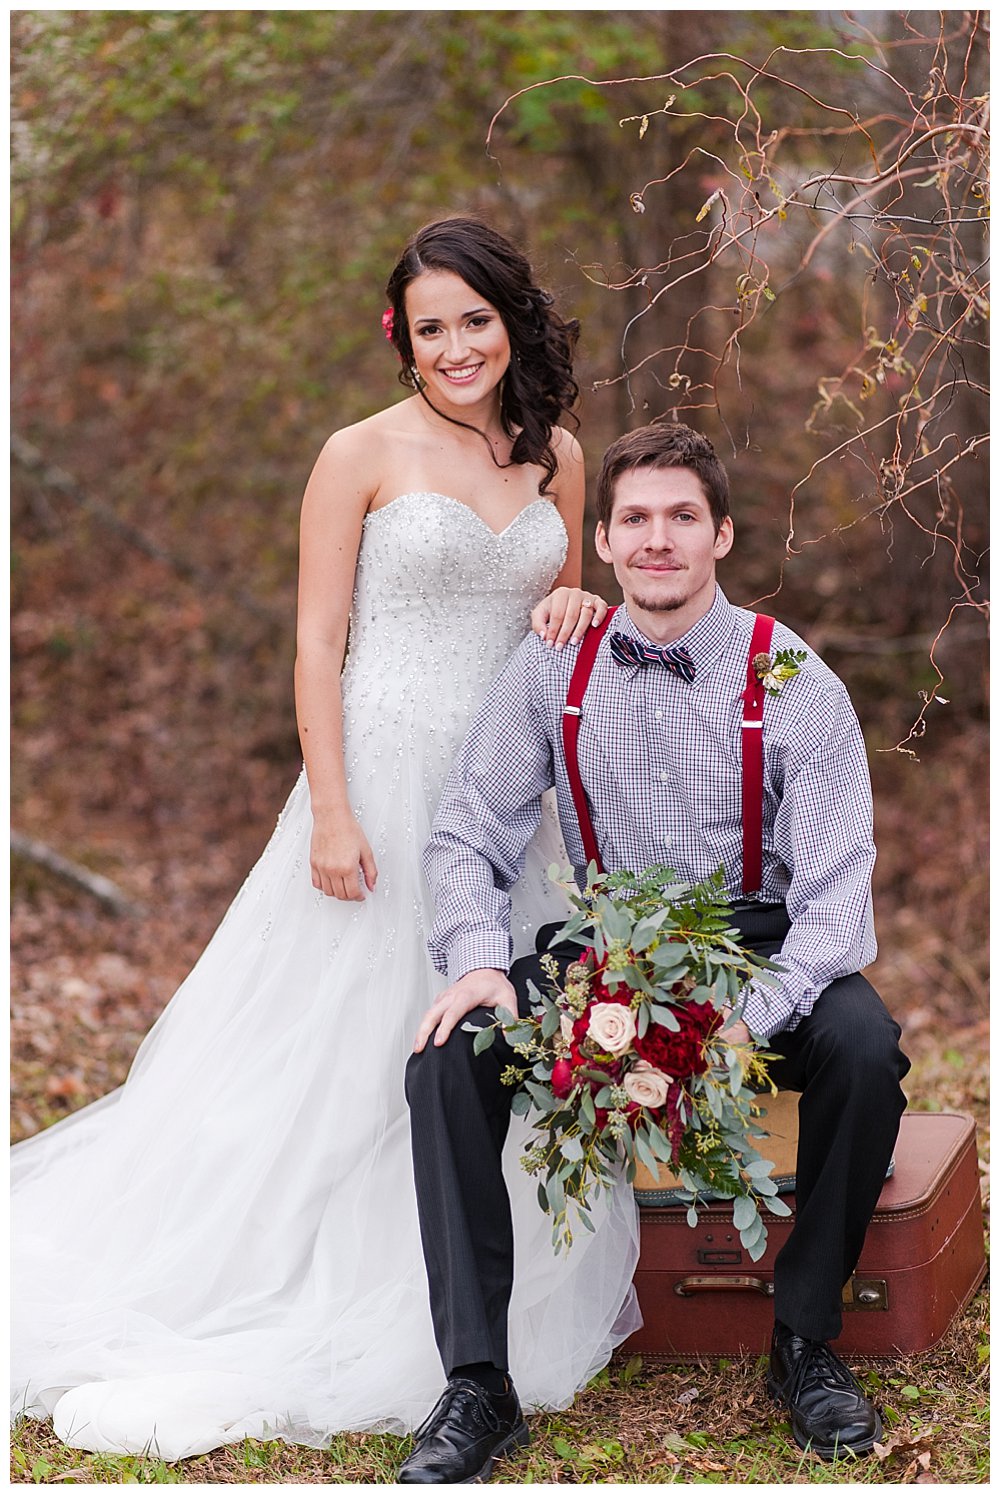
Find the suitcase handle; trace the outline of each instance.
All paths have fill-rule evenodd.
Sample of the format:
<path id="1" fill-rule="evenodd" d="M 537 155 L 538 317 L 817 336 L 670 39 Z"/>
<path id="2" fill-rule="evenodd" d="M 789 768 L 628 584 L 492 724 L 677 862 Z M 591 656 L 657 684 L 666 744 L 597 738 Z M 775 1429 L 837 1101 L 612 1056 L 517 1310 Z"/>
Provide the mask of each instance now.
<path id="1" fill-rule="evenodd" d="M 760 1277 L 744 1275 L 717 1276 L 687 1276 L 674 1285 L 674 1293 L 685 1298 L 702 1292 L 741 1291 L 745 1290 L 757 1292 L 766 1297 L 774 1297 L 774 1282 Z"/>

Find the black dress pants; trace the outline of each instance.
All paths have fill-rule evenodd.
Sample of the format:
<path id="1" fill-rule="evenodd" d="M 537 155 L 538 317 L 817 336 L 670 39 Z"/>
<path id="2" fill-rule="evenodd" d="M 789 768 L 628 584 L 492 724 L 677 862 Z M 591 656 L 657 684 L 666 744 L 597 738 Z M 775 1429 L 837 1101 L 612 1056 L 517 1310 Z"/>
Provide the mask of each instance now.
<path id="1" fill-rule="evenodd" d="M 867 980 L 858 973 L 830 983 L 800 1026 L 771 1039 L 774 1080 L 782 1088 L 801 1091 L 795 1225 L 775 1264 L 775 1314 L 789 1328 L 807 1338 L 834 1339 L 841 1332 L 841 1293 L 856 1264 L 892 1153 L 906 1101 L 899 1084 L 910 1066 L 898 1045 L 900 1030 Z M 473 1054 L 473 1035 L 460 1026 L 442 1047 L 429 1046 L 408 1060 L 405 1087 L 410 1108 L 416 1190 L 435 1335 L 446 1373 L 461 1364 L 488 1361 L 503 1371 L 508 1368 L 507 1315 L 514 1270 L 511 1216 L 500 1160 L 509 1125 L 512 1089 L 501 1082 L 502 1071 L 515 1057 L 500 1036 L 482 1055 Z M 732 914 L 746 944 L 766 956 L 777 955 L 789 926 L 784 908 L 751 905 Z M 529 1010 L 528 982 L 545 987 L 538 954 L 516 961 L 509 972 L 522 1014 Z M 563 968 L 579 956 L 579 946 L 563 945 L 551 950 Z M 492 1011 L 476 1010 L 464 1020 L 481 1027 L 494 1020 Z M 544 952 L 558 924 L 540 929 L 537 949 Z"/>

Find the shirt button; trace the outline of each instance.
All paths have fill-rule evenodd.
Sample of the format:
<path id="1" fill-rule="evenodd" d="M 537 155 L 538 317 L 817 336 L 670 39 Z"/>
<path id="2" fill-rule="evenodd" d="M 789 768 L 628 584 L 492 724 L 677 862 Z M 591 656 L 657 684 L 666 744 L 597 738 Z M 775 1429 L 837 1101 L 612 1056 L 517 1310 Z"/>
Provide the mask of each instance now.
<path id="1" fill-rule="evenodd" d="M 659 778 L 661 782 L 667 782 L 669 779 L 669 775 L 668 771 L 664 770 L 659 773 Z"/>
<path id="2" fill-rule="evenodd" d="M 654 713 L 654 717 L 657 721 L 662 720 L 663 716 L 662 710 L 658 710 Z"/>

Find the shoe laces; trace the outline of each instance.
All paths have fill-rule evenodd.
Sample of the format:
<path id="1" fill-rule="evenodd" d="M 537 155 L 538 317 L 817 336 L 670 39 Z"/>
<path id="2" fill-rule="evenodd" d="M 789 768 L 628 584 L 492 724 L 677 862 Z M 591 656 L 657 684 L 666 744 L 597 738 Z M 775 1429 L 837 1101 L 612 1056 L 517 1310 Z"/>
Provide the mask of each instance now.
<path id="1" fill-rule="evenodd" d="M 449 1380 L 441 1397 L 426 1420 L 414 1431 L 414 1441 L 424 1440 L 438 1429 L 461 1400 L 472 1398 L 487 1431 L 492 1433 L 500 1430 L 501 1422 L 486 1390 L 474 1380 L 462 1377 Z"/>
<path id="2" fill-rule="evenodd" d="M 813 1390 L 834 1389 L 851 1390 L 863 1396 L 860 1384 L 843 1363 L 823 1341 L 803 1340 L 804 1346 L 797 1357 L 785 1392 L 788 1402 L 792 1403 Z"/>

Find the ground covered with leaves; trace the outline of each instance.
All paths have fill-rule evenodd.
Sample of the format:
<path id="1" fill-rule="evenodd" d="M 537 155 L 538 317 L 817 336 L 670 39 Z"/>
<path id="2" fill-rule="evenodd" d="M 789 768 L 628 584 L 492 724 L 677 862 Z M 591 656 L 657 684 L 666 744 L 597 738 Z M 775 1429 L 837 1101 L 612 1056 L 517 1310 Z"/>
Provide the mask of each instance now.
<path id="1" fill-rule="evenodd" d="M 231 775 L 215 781 L 231 786 L 214 801 L 212 819 L 160 817 L 154 837 L 141 841 L 142 810 L 110 797 L 102 827 L 107 852 L 89 856 L 93 867 L 114 876 L 144 911 L 138 918 L 112 918 L 91 898 L 26 863 L 17 862 L 13 911 L 13 1130 L 22 1138 L 98 1097 L 123 1079 L 136 1046 L 201 949 L 254 856 L 289 773 L 253 764 L 237 789 Z M 981 1291 L 935 1351 L 910 1361 L 863 1364 L 859 1370 L 885 1412 L 886 1438 L 877 1455 L 842 1471 L 800 1454 L 791 1443 L 784 1415 L 767 1400 L 760 1365 L 743 1361 L 671 1366 L 620 1358 L 566 1412 L 532 1418 L 533 1444 L 497 1474 L 506 1482 L 593 1483 L 971 1483 L 988 1481 L 986 1295 Z M 913 1067 L 906 1085 L 912 1109 L 969 1111 L 977 1117 L 985 1203 L 988 1160 L 988 1073 L 983 914 L 984 862 L 977 856 L 974 805 L 957 804 L 966 837 L 956 833 L 955 816 L 934 805 L 935 767 L 876 758 L 883 779 L 879 919 L 882 952 L 873 977 L 901 1024 Z M 24 1422 L 14 1431 L 12 1482 L 389 1483 L 408 1444 L 387 1436 L 344 1435 L 325 1451 L 249 1442 L 170 1466 L 149 1458 L 89 1456 L 63 1447 L 44 1423 Z M 934 880 L 958 844 L 967 860 L 958 892 L 942 907 Z M 971 771 L 977 744 L 954 747 Z"/>
<path id="2" fill-rule="evenodd" d="M 659 1366 L 623 1356 L 601 1373 L 568 1411 L 531 1418 L 532 1445 L 496 1469 L 497 1483 L 871 1483 L 975 1483 L 987 1481 L 985 1297 L 981 1293 L 935 1352 L 913 1360 L 854 1365 L 883 1410 L 887 1436 L 872 1457 L 831 1466 L 799 1452 L 790 1439 L 787 1419 L 768 1401 L 763 1383 L 763 1361 L 714 1361 L 696 1365 Z M 342 1435 L 325 1451 L 249 1441 L 176 1465 L 135 1457 L 114 1458 L 77 1453 L 58 1442 L 47 1425 L 26 1422 L 16 1431 L 11 1472 L 12 1482 L 390 1483 L 410 1441 L 386 1436 Z"/>

